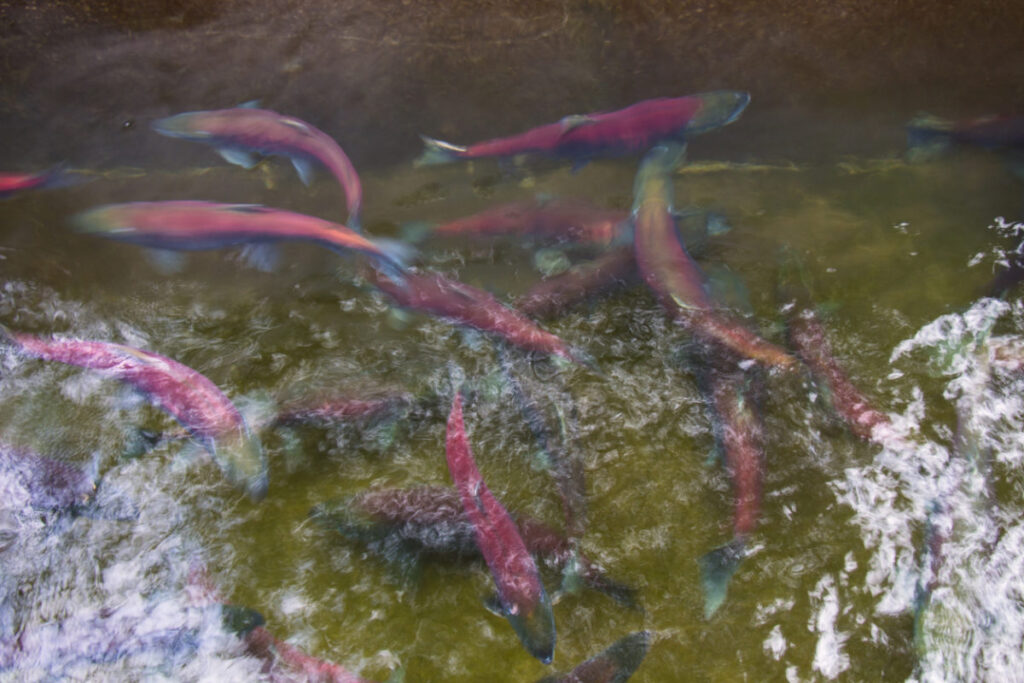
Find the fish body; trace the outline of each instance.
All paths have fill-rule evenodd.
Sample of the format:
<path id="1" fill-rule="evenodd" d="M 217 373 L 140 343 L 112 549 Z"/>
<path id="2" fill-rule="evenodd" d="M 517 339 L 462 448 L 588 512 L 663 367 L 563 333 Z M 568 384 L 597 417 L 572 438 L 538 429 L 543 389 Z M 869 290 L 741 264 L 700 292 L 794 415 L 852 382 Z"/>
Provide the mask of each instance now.
<path id="1" fill-rule="evenodd" d="M 499 337 L 522 349 L 559 357 L 575 362 L 588 363 L 579 351 L 573 349 L 557 336 L 544 330 L 523 314 L 504 305 L 489 293 L 431 271 L 416 273 L 405 271 L 401 283 L 396 283 L 386 275 L 373 269 L 366 269 L 365 276 L 370 283 L 393 299 L 398 306 L 412 310 L 436 315 Z"/>
<path id="2" fill-rule="evenodd" d="M 424 555 L 451 558 L 479 558 L 480 554 L 473 527 L 463 507 L 459 493 L 452 487 L 420 486 L 404 489 L 380 489 L 368 491 L 338 502 L 316 506 L 310 516 L 324 526 L 354 540 L 375 544 L 390 537 L 410 551 Z M 601 568 L 575 549 L 572 541 L 551 527 L 526 515 L 515 514 L 515 523 L 528 552 L 559 572 L 565 570 L 571 561 L 579 562 L 579 573 L 586 586 L 605 593 L 628 607 L 638 607 L 634 590 L 607 577 Z"/>
<path id="3" fill-rule="evenodd" d="M 0 473 L 16 478 L 28 493 L 30 505 L 35 509 L 73 511 L 87 504 L 96 494 L 96 483 L 91 475 L 85 470 L 70 463 L 43 456 L 27 450 L 0 444 Z"/>
<path id="4" fill-rule="evenodd" d="M 546 664 L 553 660 L 556 636 L 552 606 L 541 581 L 537 567 L 511 517 L 489 490 L 476 466 L 464 429 L 461 395 L 456 391 L 447 425 L 446 454 L 449 470 L 467 516 L 472 523 L 477 543 L 496 583 L 498 595 L 505 615 L 529 653 Z"/>
<path id="5" fill-rule="evenodd" d="M 553 241 L 564 241 L 605 246 L 614 242 L 626 230 L 629 216 L 628 212 L 611 209 L 603 209 L 578 200 L 549 200 L 545 201 L 519 202 L 500 205 L 470 216 L 444 223 L 434 228 L 431 233 L 431 237 L 452 237 L 485 238 L 504 236 L 532 237 Z"/>
<path id="6" fill-rule="evenodd" d="M 267 662 L 266 666 L 272 671 L 282 665 L 288 672 L 282 680 L 293 680 L 292 673 L 302 675 L 300 680 L 312 683 L 370 683 L 370 681 L 347 670 L 337 663 L 316 657 L 291 644 L 276 637 L 265 626 L 257 626 L 246 633 L 243 639 L 248 653 Z M 278 680 L 275 676 L 270 680 Z"/>
<path id="7" fill-rule="evenodd" d="M 229 109 L 187 112 L 155 121 L 152 126 L 158 133 L 174 138 L 204 143 L 216 148 L 226 160 L 248 167 L 254 165 L 247 153 L 287 156 L 291 159 L 304 182 L 309 183 L 308 161 L 313 160 L 328 168 L 340 184 L 345 194 L 349 214 L 348 225 L 358 229 L 362 198 L 361 182 L 350 160 L 334 139 L 310 124 L 297 118 L 258 108 L 239 107 Z"/>
<path id="8" fill-rule="evenodd" d="M 792 368 L 796 361 L 781 348 L 765 340 L 717 309 L 705 286 L 703 274 L 680 240 L 671 209 L 673 192 L 670 173 L 682 160 L 684 148 L 676 143 L 654 147 L 645 157 L 637 174 L 634 192 L 634 244 L 636 261 L 640 274 L 661 304 L 676 321 L 692 330 L 701 339 L 712 342 L 742 357 L 757 360 L 765 365 Z"/>
<path id="9" fill-rule="evenodd" d="M 657 142 L 667 139 L 683 140 L 690 136 L 728 124 L 737 118 L 749 102 L 749 93 L 734 91 L 718 91 L 677 98 L 661 98 L 642 101 L 620 110 L 568 116 L 557 122 L 540 126 L 517 135 L 494 139 L 462 147 L 424 137 L 427 149 L 416 165 L 449 162 L 457 159 L 504 158 L 525 154 L 533 154 L 584 161 L 594 157 L 617 156 L 643 152 Z"/>
<path id="10" fill-rule="evenodd" d="M 566 674 L 544 677 L 536 683 L 623 683 L 629 679 L 643 661 L 649 648 L 651 636 L 649 631 L 641 631 L 627 635 L 600 653 L 582 663 Z"/>
<path id="11" fill-rule="evenodd" d="M 64 173 L 58 168 L 36 173 L 0 172 L 0 199 L 7 198 L 24 191 L 43 188 L 61 184 L 65 181 Z"/>
<path id="12" fill-rule="evenodd" d="M 175 250 L 205 250 L 245 244 L 296 241 L 315 243 L 341 253 L 352 251 L 360 252 L 398 272 L 404 268 L 403 255 L 397 245 L 374 241 L 342 225 L 311 216 L 257 205 L 219 203 L 203 201 L 179 200 L 180 201 L 139 202 L 99 206 L 81 213 L 74 218 L 75 225 L 83 232 L 151 248 Z"/>
<path id="13" fill-rule="evenodd" d="M 204 446 L 232 483 L 246 491 L 253 500 L 263 499 L 268 486 L 267 462 L 258 438 L 250 430 L 241 414 L 221 390 L 202 374 L 170 358 L 125 345 L 108 342 L 71 339 L 45 339 L 15 332 L 3 331 L 21 352 L 39 359 L 64 363 L 96 371 L 105 376 L 125 382 L 139 390 L 186 428 L 192 436 Z"/>
<path id="14" fill-rule="evenodd" d="M 954 122 L 944 120 L 928 116 L 919 117 L 910 122 L 907 127 L 909 145 L 913 148 L 931 144 L 947 144 L 952 143 L 969 145 L 992 149 L 1024 149 L 1024 116 L 1006 115 L 991 115 L 982 117 Z"/>
<path id="15" fill-rule="evenodd" d="M 274 421 L 274 425 L 291 425 L 307 423 L 330 423 L 354 420 L 371 419 L 392 413 L 411 404 L 411 397 L 405 394 L 392 395 L 370 398 L 361 398 L 342 396 L 325 398 L 312 401 L 307 401 L 284 406 L 278 413 Z"/>
<path id="16" fill-rule="evenodd" d="M 832 353 L 830 344 L 824 328 L 813 309 L 808 308 L 789 316 L 787 323 L 787 331 L 790 342 L 797 354 L 808 366 L 817 380 L 824 385 L 834 408 L 853 434 L 864 440 L 871 440 L 875 427 L 891 423 L 888 416 L 874 408 L 869 400 L 853 383 Z"/>
<path id="17" fill-rule="evenodd" d="M 764 471 L 763 426 L 749 388 L 749 379 L 741 373 L 717 371 L 709 368 L 703 378 L 722 454 L 732 482 L 734 495 L 733 538 L 729 543 L 706 554 L 699 559 L 702 583 L 705 593 L 705 617 L 710 618 L 724 601 L 729 580 L 744 556 L 747 540 L 757 526 L 762 499 Z"/>
<path id="18" fill-rule="evenodd" d="M 552 318 L 578 304 L 616 288 L 638 281 L 633 245 L 628 245 L 611 249 L 592 260 L 572 266 L 563 273 L 541 281 L 516 300 L 515 308 L 524 314 L 534 318 Z"/>

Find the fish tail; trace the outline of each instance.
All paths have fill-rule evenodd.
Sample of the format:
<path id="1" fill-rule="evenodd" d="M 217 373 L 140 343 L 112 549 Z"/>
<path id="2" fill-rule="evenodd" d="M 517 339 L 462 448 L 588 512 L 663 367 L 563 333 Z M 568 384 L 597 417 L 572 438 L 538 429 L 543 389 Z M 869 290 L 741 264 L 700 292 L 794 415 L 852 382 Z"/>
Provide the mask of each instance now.
<path id="1" fill-rule="evenodd" d="M 426 165 L 433 165 L 449 163 L 461 157 L 468 149 L 453 144 L 421 135 L 425 147 L 422 155 L 414 161 L 414 167 L 418 167 Z"/>
<path id="2" fill-rule="evenodd" d="M 378 253 L 372 255 L 377 265 L 384 275 L 393 281 L 404 286 L 405 280 L 404 275 L 410 262 L 414 261 L 418 256 L 418 250 L 413 246 L 403 241 L 385 238 L 375 238 L 370 240 L 376 247 Z"/>
<path id="3" fill-rule="evenodd" d="M 724 601 L 727 594 L 728 584 L 739 565 L 745 556 L 745 541 L 741 538 L 734 538 L 732 541 L 709 552 L 699 558 L 701 582 L 705 597 L 704 612 L 705 619 L 710 619 L 718 609 Z"/>

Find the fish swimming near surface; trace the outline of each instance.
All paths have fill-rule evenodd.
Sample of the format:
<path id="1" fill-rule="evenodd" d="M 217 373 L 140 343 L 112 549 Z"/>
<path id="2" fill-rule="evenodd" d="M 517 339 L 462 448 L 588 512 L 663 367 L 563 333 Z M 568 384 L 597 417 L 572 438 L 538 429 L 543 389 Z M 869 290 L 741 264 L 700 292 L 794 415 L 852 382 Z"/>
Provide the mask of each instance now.
<path id="1" fill-rule="evenodd" d="M 720 449 L 732 481 L 734 498 L 733 537 L 730 542 L 705 554 L 698 560 L 705 597 L 704 617 L 710 618 L 724 602 L 729 581 L 745 556 L 747 542 L 757 525 L 762 497 L 764 456 L 763 445 L 763 427 L 751 389 L 752 378 L 742 372 L 718 370 L 711 364 L 701 369 L 701 383 L 706 393 Z"/>
<path id="2" fill-rule="evenodd" d="M 258 437 L 251 432 L 242 415 L 221 390 L 202 374 L 170 358 L 151 352 L 112 342 L 71 339 L 45 339 L 0 328 L 0 337 L 5 338 L 24 354 L 47 361 L 55 361 L 96 371 L 104 376 L 120 380 L 136 388 L 185 427 L 194 439 L 203 445 L 230 481 L 243 490 L 254 500 L 263 499 L 268 487 L 267 461 Z"/>
<path id="3" fill-rule="evenodd" d="M 464 147 L 422 136 L 426 147 L 424 154 L 416 161 L 416 165 L 443 163 L 461 159 L 506 158 L 524 154 L 536 154 L 550 157 L 574 159 L 577 165 L 598 157 L 625 155 L 644 152 L 654 144 L 667 139 L 682 140 L 735 121 L 749 103 L 749 93 L 737 91 L 718 91 L 682 97 L 645 100 L 620 110 L 568 116 L 555 123 L 544 125 L 513 136 L 489 140 Z"/>
<path id="4" fill-rule="evenodd" d="M 640 631 L 625 636 L 597 655 L 585 661 L 566 674 L 550 676 L 540 679 L 535 683 L 625 683 L 639 667 L 646 655 L 650 645 L 651 634 L 647 631 Z"/>
<path id="5" fill-rule="evenodd" d="M 766 365 L 789 369 L 796 366 L 796 360 L 783 349 L 765 340 L 719 309 L 706 290 L 703 274 L 680 240 L 672 214 L 672 196 L 671 173 L 682 160 L 685 149 L 682 145 L 670 143 L 655 147 L 644 157 L 636 177 L 633 208 L 635 257 L 641 276 L 663 306 L 675 320 L 692 331 L 699 339 L 725 349 L 742 358 L 749 358 Z"/>
<path id="6" fill-rule="evenodd" d="M 399 280 L 412 249 L 401 243 L 388 240 L 372 240 L 342 225 L 311 216 L 257 205 L 216 203 L 204 201 L 181 200 L 177 201 L 139 202 L 99 206 L 76 215 L 72 222 L 80 231 L 106 238 L 152 248 L 174 250 L 206 250 L 238 245 L 293 241 L 314 243 L 343 254 L 355 251 L 368 256 Z"/>
<path id="7" fill-rule="evenodd" d="M 590 366 L 594 365 L 585 352 L 571 347 L 555 335 L 544 330 L 523 314 L 501 303 L 490 293 L 431 271 L 416 273 L 410 270 L 402 274 L 401 282 L 396 282 L 380 271 L 370 268 L 364 270 L 364 275 L 369 283 L 392 298 L 398 306 L 415 311 L 429 313 L 496 336 L 522 349 L 560 358 Z"/>
<path id="8" fill-rule="evenodd" d="M 0 172 L 0 200 L 25 191 L 63 185 L 69 181 L 62 167 L 57 167 L 42 172 L 32 173 Z"/>
<path id="9" fill-rule="evenodd" d="M 869 442 L 877 426 L 891 424 L 888 416 L 874 408 L 871 402 L 853 383 L 832 352 L 827 334 L 812 304 L 802 264 L 793 252 L 787 249 L 783 254 L 783 261 L 780 270 L 779 297 L 787 314 L 787 335 L 791 346 L 802 361 L 807 365 L 818 384 L 827 395 L 835 411 L 843 420 L 854 435 Z"/>
<path id="10" fill-rule="evenodd" d="M 228 162 L 251 169 L 255 164 L 252 153 L 289 157 L 303 182 L 309 185 L 312 175 L 311 161 L 318 162 L 330 170 L 340 184 L 345 194 L 349 214 L 347 224 L 352 229 L 359 229 L 362 198 L 362 189 L 359 177 L 349 158 L 334 139 L 305 121 L 260 108 L 245 106 L 227 109 L 188 112 L 157 120 L 152 125 L 155 131 L 165 136 L 211 145 Z"/>
<path id="11" fill-rule="evenodd" d="M 311 518 L 320 525 L 345 537 L 365 544 L 389 561 L 407 564 L 430 558 L 457 560 L 480 558 L 473 526 L 466 514 L 459 493 L 452 487 L 419 486 L 408 488 L 370 490 L 342 500 L 319 504 L 311 511 Z M 604 593 L 624 606 L 635 609 L 640 608 L 635 589 L 609 578 L 600 567 L 578 551 L 572 540 L 540 521 L 517 512 L 513 517 L 527 550 L 551 568 L 565 574 L 575 571 L 584 586 Z"/>
<path id="12" fill-rule="evenodd" d="M 476 466 L 465 431 L 463 419 L 461 393 L 456 389 L 446 431 L 446 457 L 449 470 L 467 516 L 472 524 L 478 547 L 494 578 L 502 610 L 527 650 L 544 663 L 550 663 L 554 654 L 556 635 L 552 606 L 540 578 L 538 569 L 510 515 L 491 493 Z"/>

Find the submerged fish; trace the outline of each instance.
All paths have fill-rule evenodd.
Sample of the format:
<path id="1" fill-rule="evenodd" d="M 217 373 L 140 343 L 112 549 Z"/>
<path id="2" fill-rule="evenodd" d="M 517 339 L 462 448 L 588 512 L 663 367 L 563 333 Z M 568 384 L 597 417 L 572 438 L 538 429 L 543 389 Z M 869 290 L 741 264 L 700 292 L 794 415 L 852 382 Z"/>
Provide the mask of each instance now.
<path id="1" fill-rule="evenodd" d="M 341 253 L 356 251 L 367 255 L 392 273 L 401 273 L 409 250 L 404 244 L 383 240 L 375 241 L 341 225 L 307 215 L 255 205 L 225 204 L 203 201 L 181 200 L 182 201 L 138 202 L 100 206 L 78 214 L 72 221 L 81 231 L 110 239 L 158 249 L 183 250 L 208 250 L 243 244 L 294 241 L 312 242 Z"/>
<path id="2" fill-rule="evenodd" d="M 705 595 L 705 617 L 710 618 L 725 600 L 729 580 L 744 557 L 748 538 L 755 530 L 760 512 L 763 482 L 763 426 L 752 396 L 750 385 L 751 379 L 741 372 L 720 372 L 712 367 L 705 367 L 702 382 L 707 393 L 719 447 L 732 480 L 734 497 L 733 538 L 730 542 L 703 555 L 699 560 L 702 584 Z"/>
<path id="3" fill-rule="evenodd" d="M 27 450 L 0 444 L 0 473 L 16 478 L 28 493 L 31 506 L 36 509 L 49 510 L 76 511 L 90 502 L 94 497 L 97 487 L 94 478 L 85 470 L 70 463 L 43 456 Z"/>
<path id="4" fill-rule="evenodd" d="M 527 236 L 554 241 L 568 241 L 586 244 L 610 245 L 628 229 L 628 212 L 611 209 L 603 209 L 579 200 L 550 199 L 505 204 L 490 208 L 482 212 L 436 226 L 430 232 L 430 238 L 451 237 L 488 238 L 503 236 Z"/>
<path id="5" fill-rule="evenodd" d="M 497 350 L 502 374 L 522 415 L 530 428 L 545 460 L 545 465 L 554 478 L 562 501 L 567 533 L 571 538 L 576 539 L 583 535 L 587 524 L 587 500 L 585 486 L 583 462 L 576 446 L 576 406 L 567 390 L 559 390 L 549 383 L 542 392 L 529 381 L 528 373 L 520 372 L 506 345 L 498 343 Z M 552 408 L 546 409 L 548 403 Z"/>
<path id="6" fill-rule="evenodd" d="M 25 334 L 12 332 L 0 326 L 0 333 L 23 353 L 43 360 L 60 362 L 97 371 L 101 374 L 124 382 L 136 388 L 185 427 L 195 439 L 203 445 L 231 482 L 245 491 L 254 501 L 265 497 L 268 485 L 267 462 L 258 437 L 252 434 L 242 415 L 220 389 L 202 374 L 170 358 L 129 346 L 108 342 L 71 339 L 44 339 Z"/>
<path id="7" fill-rule="evenodd" d="M 791 346 L 808 367 L 820 386 L 826 392 L 835 411 L 845 422 L 852 433 L 864 440 L 872 440 L 875 426 L 890 424 L 888 416 L 874 408 L 866 396 L 855 386 L 832 353 L 827 334 L 811 303 L 806 284 L 802 282 L 801 266 L 794 255 L 790 254 L 781 271 L 780 296 L 786 300 L 783 305 L 787 312 L 787 334 Z"/>
<path id="8" fill-rule="evenodd" d="M 625 636 L 597 655 L 585 661 L 566 674 L 543 677 L 536 683 L 625 683 L 639 667 L 645 657 L 649 647 L 651 635 L 649 631 L 640 631 Z"/>
<path id="9" fill-rule="evenodd" d="M 702 272 L 680 241 L 671 210 L 673 192 L 670 174 L 682 160 L 684 147 L 677 144 L 665 144 L 654 148 L 644 157 L 637 175 L 634 190 L 634 244 L 636 260 L 640 273 L 659 301 L 675 320 L 689 329 L 703 341 L 710 341 L 744 358 L 750 358 L 766 365 L 790 368 L 795 367 L 795 359 L 779 347 L 765 340 L 718 309 L 706 290 Z"/>
<path id="10" fill-rule="evenodd" d="M 1006 148 L 1019 149 L 1024 148 L 1024 116 L 1004 115 L 992 115 L 954 122 L 925 115 L 916 118 L 907 124 L 908 144 L 912 149 L 929 145 L 967 144 L 991 149 Z"/>
<path id="11" fill-rule="evenodd" d="M 562 358 L 586 365 L 593 364 L 583 352 L 572 348 L 555 335 L 544 330 L 521 313 L 504 305 L 489 293 L 431 271 L 416 273 L 408 271 L 403 274 L 401 283 L 396 283 L 387 275 L 371 268 L 363 272 L 369 283 L 390 296 L 398 306 L 416 311 L 430 313 L 497 336 L 522 349 Z"/>
<path id="12" fill-rule="evenodd" d="M 517 299 L 515 306 L 520 312 L 535 318 L 551 318 L 580 303 L 609 291 L 639 281 L 632 244 L 612 249 L 592 260 L 572 266 L 565 272 L 541 281 Z"/>
<path id="13" fill-rule="evenodd" d="M 361 209 L 362 191 L 360 180 L 350 160 L 335 140 L 310 124 L 297 118 L 254 107 L 239 107 L 228 109 L 188 112 L 157 120 L 152 125 L 158 133 L 171 137 L 211 145 L 228 162 L 250 169 L 255 163 L 250 153 L 285 156 L 290 158 L 303 183 L 310 184 L 312 172 L 310 161 L 316 161 L 327 167 L 339 182 L 345 194 L 349 213 L 348 226 L 358 230 Z"/>
<path id="14" fill-rule="evenodd" d="M 278 426 L 311 423 L 332 423 L 341 421 L 371 419 L 391 414 L 409 406 L 413 398 L 404 392 L 376 397 L 357 398 L 350 396 L 333 396 L 301 401 L 285 405 L 279 411 L 273 421 L 273 425 Z"/>
<path id="15" fill-rule="evenodd" d="M 447 425 L 446 440 L 446 456 L 449 470 L 467 516 L 472 524 L 477 544 L 494 578 L 502 610 L 528 652 L 546 664 L 553 660 L 556 636 L 552 606 L 540 578 L 537 567 L 510 515 L 490 492 L 476 466 L 464 428 L 461 395 L 456 389 Z"/>
<path id="16" fill-rule="evenodd" d="M 67 180 L 62 168 L 58 167 L 46 171 L 33 173 L 0 172 L 0 200 L 24 191 L 61 185 Z"/>
<path id="17" fill-rule="evenodd" d="M 451 487 L 420 486 L 406 489 L 380 489 L 365 492 L 340 501 L 317 505 L 311 512 L 311 517 L 321 525 L 346 537 L 367 544 L 390 560 L 414 562 L 431 557 L 457 559 L 480 558 L 480 553 L 472 524 L 467 516 L 457 491 Z M 528 551 L 558 572 L 576 571 L 585 586 L 604 593 L 627 607 L 639 608 L 636 591 L 606 576 L 601 568 L 576 550 L 572 541 L 540 521 L 523 514 L 514 514 L 515 524 Z"/>
<path id="18" fill-rule="evenodd" d="M 645 100 L 620 110 L 568 116 L 555 123 L 544 125 L 510 137 L 494 139 L 463 147 L 422 136 L 426 147 L 424 154 L 416 161 L 416 165 L 444 163 L 458 159 L 473 159 L 491 157 L 505 158 L 523 154 L 538 154 L 553 157 L 574 159 L 579 164 L 596 157 L 624 155 L 643 152 L 657 142 L 668 139 L 684 140 L 689 137 L 727 124 L 737 119 L 749 102 L 749 93 L 736 91 L 718 91 L 683 97 Z"/>

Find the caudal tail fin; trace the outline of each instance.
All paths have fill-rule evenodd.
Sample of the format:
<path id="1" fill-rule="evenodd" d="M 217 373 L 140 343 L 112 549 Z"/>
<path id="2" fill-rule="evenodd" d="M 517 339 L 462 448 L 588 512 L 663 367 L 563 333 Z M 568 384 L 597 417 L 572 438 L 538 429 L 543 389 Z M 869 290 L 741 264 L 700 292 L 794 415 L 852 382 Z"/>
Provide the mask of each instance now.
<path id="1" fill-rule="evenodd" d="M 404 282 L 404 274 L 410 263 L 418 258 L 419 251 L 412 245 L 400 240 L 385 238 L 375 238 L 371 240 L 380 252 L 374 258 L 375 262 L 387 277 L 398 284 Z"/>
<path id="2" fill-rule="evenodd" d="M 699 559 L 701 582 L 705 598 L 704 614 L 706 619 L 710 619 L 722 604 L 727 594 L 728 584 L 739 565 L 745 556 L 745 542 L 740 538 L 735 538 L 730 542 L 707 553 Z"/>
<path id="3" fill-rule="evenodd" d="M 457 159 L 466 152 L 466 148 L 446 142 L 421 135 L 425 147 L 422 155 L 414 161 L 414 166 L 418 167 L 426 165 L 433 165 L 449 163 Z"/>

